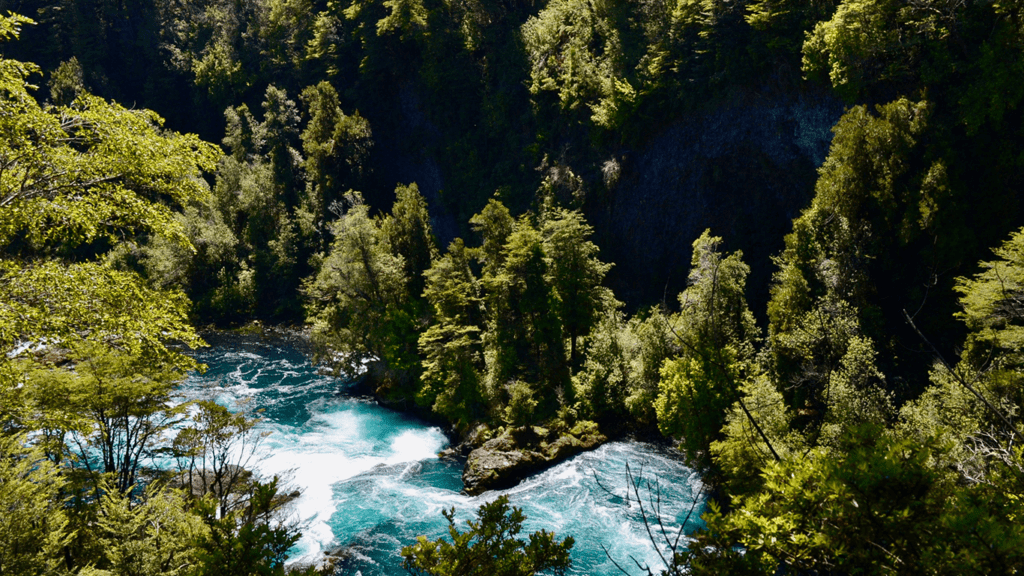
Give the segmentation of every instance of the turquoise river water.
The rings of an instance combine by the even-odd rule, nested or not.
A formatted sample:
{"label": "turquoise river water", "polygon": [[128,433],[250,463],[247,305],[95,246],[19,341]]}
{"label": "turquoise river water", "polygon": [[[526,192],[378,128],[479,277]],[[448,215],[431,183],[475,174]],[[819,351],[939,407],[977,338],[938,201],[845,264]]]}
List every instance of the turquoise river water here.
{"label": "turquoise river water", "polygon": [[687,533],[699,524],[700,505],[690,514],[700,490],[699,478],[667,449],[639,442],[611,442],[532,477],[513,488],[472,497],[462,494],[461,462],[438,459],[437,453],[449,445],[441,429],[347,393],[347,382],[320,374],[298,347],[283,340],[263,340],[251,337],[217,336],[209,340],[213,346],[196,352],[197,359],[209,366],[204,375],[192,374],[181,388],[186,399],[212,399],[234,410],[260,410],[266,437],[258,469],[264,476],[280,475],[303,492],[292,509],[293,519],[303,525],[303,534],[294,551],[294,560],[312,559],[324,551],[343,547],[352,554],[337,566],[339,574],[368,575],[402,574],[400,549],[422,534],[434,539],[446,533],[447,524],[440,511],[453,507],[462,527],[480,504],[504,494],[528,516],[524,531],[543,529],[575,537],[572,574],[604,575],[621,574],[609,560],[604,550],[632,574],[641,574],[631,558],[660,571],[662,561],[647,535],[636,500],[625,498],[627,462],[634,472],[643,466],[643,477],[656,481],[661,501],[661,518],[671,537],[685,520]]}

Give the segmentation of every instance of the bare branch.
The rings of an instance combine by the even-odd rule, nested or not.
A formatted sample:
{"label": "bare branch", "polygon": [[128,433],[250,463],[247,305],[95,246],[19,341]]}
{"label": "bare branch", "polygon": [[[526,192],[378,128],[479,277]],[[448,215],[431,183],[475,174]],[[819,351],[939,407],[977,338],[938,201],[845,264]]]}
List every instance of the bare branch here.
{"label": "bare branch", "polygon": [[609,561],[623,574],[627,576],[633,576],[621,566],[616,561],[610,554],[610,553],[603,543],[599,543],[601,547]]}
{"label": "bare branch", "polygon": [[954,380],[969,391],[986,406],[989,411],[1002,421],[1010,435],[1011,443],[1016,433],[1016,428],[1004,414],[993,405],[957,372],[949,365],[939,351],[918,328],[905,309],[904,314],[907,321],[920,338],[931,348],[936,357],[949,374],[953,376]]}

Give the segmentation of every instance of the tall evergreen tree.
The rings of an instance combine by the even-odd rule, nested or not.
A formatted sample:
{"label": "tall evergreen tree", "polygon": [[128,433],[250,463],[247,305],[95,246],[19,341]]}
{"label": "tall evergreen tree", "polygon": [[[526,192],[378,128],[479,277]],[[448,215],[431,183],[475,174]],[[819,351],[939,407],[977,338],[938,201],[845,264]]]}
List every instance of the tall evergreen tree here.
{"label": "tall evergreen tree", "polygon": [[396,198],[389,216],[385,217],[381,223],[382,232],[386,235],[393,254],[401,256],[404,262],[406,276],[409,282],[408,288],[411,298],[418,301],[422,298],[424,283],[424,272],[429,269],[438,252],[425,199],[420,193],[417,185],[414,183],[407,186],[401,185],[395,189]]}
{"label": "tall evergreen tree", "polygon": [[549,271],[549,280],[556,296],[556,307],[563,331],[570,341],[569,365],[574,371],[578,364],[577,347],[579,339],[588,335],[593,327],[606,309],[614,306],[614,298],[609,290],[600,285],[611,266],[597,259],[598,248],[589,239],[593,231],[579,212],[552,208],[544,217],[542,230]]}
{"label": "tall evergreen tree", "polygon": [[568,383],[569,373],[567,369],[561,327],[556,311],[555,295],[548,281],[549,270],[542,236],[526,216],[517,221],[501,252],[502,266],[496,273],[485,274],[482,280],[485,290],[489,317],[488,330],[488,344],[491,356],[488,368],[492,381],[497,385],[504,385],[518,379],[540,386],[541,397],[548,401],[553,400],[554,389]]}
{"label": "tall evergreen tree", "polygon": [[759,333],[745,298],[745,283],[749,268],[742,261],[740,252],[723,256],[719,251],[721,240],[705,231],[694,243],[689,285],[679,296],[681,309],[673,323],[672,331],[680,346],[680,357],[666,361],[662,369],[662,380],[656,406],[659,427],[663,433],[681,438],[686,456],[702,470],[713,470],[710,452],[711,442],[720,439],[728,408],[738,399],[740,383],[752,374],[755,348]]}
{"label": "tall evergreen tree", "polygon": [[340,368],[346,373],[355,374],[361,370],[364,362],[373,362],[371,373],[376,373],[386,384],[390,380],[405,380],[405,373],[417,359],[409,357],[403,343],[409,337],[404,331],[411,327],[406,308],[409,298],[404,258],[393,253],[387,236],[382,233],[379,219],[369,216],[369,208],[358,193],[351,193],[346,197],[349,207],[331,226],[335,239],[316,276],[307,282],[306,291],[310,298],[309,317],[313,324],[313,336],[316,341],[340,353]]}
{"label": "tall evergreen tree", "polygon": [[464,428],[475,419],[486,417],[481,377],[484,368],[482,337],[484,327],[483,300],[479,281],[472,272],[470,253],[459,238],[449,246],[447,253],[435,261],[432,267],[424,273],[426,281],[424,296],[432,309],[433,324],[419,337],[419,349],[423,357],[423,385],[419,394],[421,402],[431,405],[434,411],[454,422],[460,428]]}

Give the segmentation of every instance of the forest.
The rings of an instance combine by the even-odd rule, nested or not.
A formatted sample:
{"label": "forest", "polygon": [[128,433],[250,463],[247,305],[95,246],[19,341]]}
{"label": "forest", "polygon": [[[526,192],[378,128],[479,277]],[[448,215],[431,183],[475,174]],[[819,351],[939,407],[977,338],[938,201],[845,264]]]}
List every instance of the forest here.
{"label": "forest", "polygon": [[[459,443],[505,439],[523,451],[627,435],[668,440],[709,487],[703,528],[670,546],[656,574],[1013,574],[1024,570],[1024,350],[1024,1],[998,0],[0,0],[0,511],[0,574],[331,574],[332,566],[284,564],[302,529],[282,516],[295,492],[252,468],[261,443],[257,415],[233,413],[214,402],[175,403],[175,389],[186,373],[204,368],[191,356],[206,330],[305,325],[319,360],[340,375],[358,375],[380,402],[444,426]],[[463,530],[448,511],[449,537],[405,543],[405,567],[413,574],[569,574],[574,535],[539,531],[520,539],[523,512],[499,497]]]}

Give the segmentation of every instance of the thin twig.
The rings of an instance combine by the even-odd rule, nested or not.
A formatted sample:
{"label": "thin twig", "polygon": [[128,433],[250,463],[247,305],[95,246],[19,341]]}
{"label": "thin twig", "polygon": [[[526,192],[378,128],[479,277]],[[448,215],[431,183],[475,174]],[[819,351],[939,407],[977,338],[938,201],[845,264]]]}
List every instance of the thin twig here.
{"label": "thin twig", "polygon": [[[630,482],[633,486],[634,492],[640,508],[641,516],[646,531],[652,544],[656,542],[651,529],[650,524],[639,493],[638,482],[633,477],[628,464],[626,465],[627,475]],[[670,565],[662,553],[660,548],[655,545],[655,550],[666,567],[669,567]],[[642,467],[641,469],[641,476],[642,474]]]}
{"label": "thin twig", "polygon": [[[599,479],[597,475],[595,469],[591,468],[592,475],[599,488],[604,492],[611,497],[616,498],[620,498],[620,496],[612,491],[603,484]],[[627,501],[627,507],[628,505],[628,499]]]}
{"label": "thin twig", "polygon": [[599,543],[606,556],[613,565],[623,574],[627,576],[633,576],[618,564],[610,554],[608,550],[603,543]]}
{"label": "thin twig", "polygon": [[950,366],[939,351],[918,328],[905,309],[904,314],[907,321],[920,338],[931,348],[936,357],[943,366],[956,381],[969,391],[987,407],[987,409],[1000,419],[1005,425],[1010,435],[1011,443],[1016,433],[1016,429],[1009,419],[955,371]]}
{"label": "thin twig", "polygon": [[703,492],[705,484],[702,482],[697,494],[693,501],[686,517],[679,527],[679,531],[673,544],[672,549],[674,555],[678,549],[678,545],[679,539],[684,532],[685,526],[690,519]]}
{"label": "thin twig", "polygon": [[[744,413],[768,447],[777,462],[781,462],[781,459],[775,450],[766,434],[765,434],[752,415],[746,408],[742,400],[742,396],[737,388],[736,393],[737,399]],[[687,342],[677,333],[670,323],[669,328],[672,333],[684,347],[688,347],[693,353],[699,354],[695,347]],[[728,373],[722,365],[711,358],[712,363],[726,374]]]}

